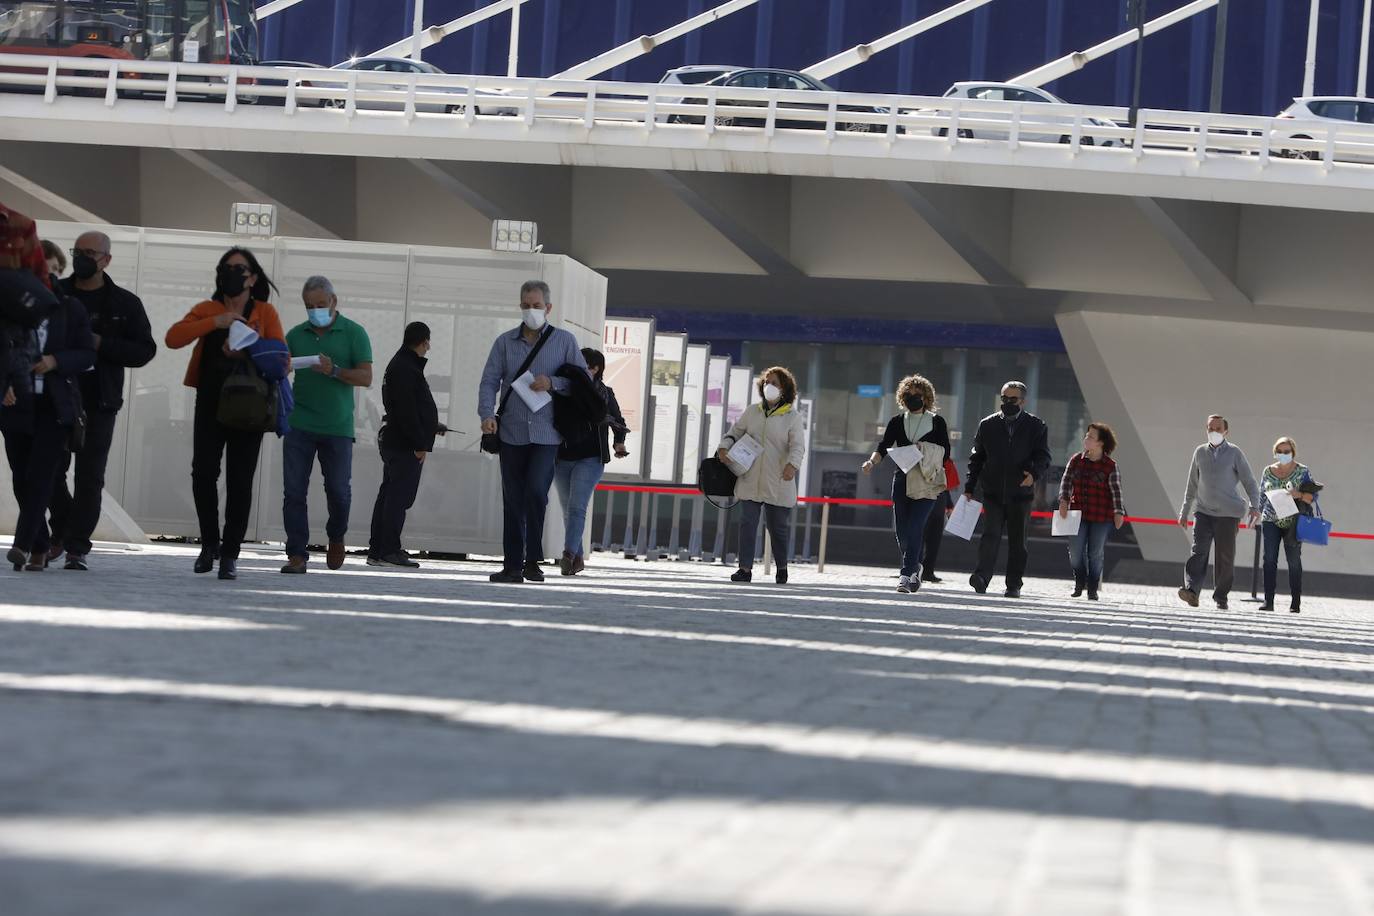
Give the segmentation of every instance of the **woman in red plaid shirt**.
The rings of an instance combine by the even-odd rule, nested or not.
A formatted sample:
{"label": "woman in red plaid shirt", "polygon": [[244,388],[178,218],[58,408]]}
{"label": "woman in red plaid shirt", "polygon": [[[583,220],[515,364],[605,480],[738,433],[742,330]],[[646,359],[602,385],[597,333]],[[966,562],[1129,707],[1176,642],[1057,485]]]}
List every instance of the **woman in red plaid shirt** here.
{"label": "woman in red plaid shirt", "polygon": [[1121,528],[1125,517],[1118,466],[1110,457],[1117,444],[1116,436],[1108,424],[1090,423],[1083,441],[1084,450],[1071,458],[1060,485],[1059,510],[1061,517],[1066,517],[1071,510],[1082,511],[1082,518],[1078,533],[1069,542],[1069,556],[1075,579],[1074,597],[1081,596],[1086,586],[1089,600],[1098,600],[1106,540],[1112,528]]}

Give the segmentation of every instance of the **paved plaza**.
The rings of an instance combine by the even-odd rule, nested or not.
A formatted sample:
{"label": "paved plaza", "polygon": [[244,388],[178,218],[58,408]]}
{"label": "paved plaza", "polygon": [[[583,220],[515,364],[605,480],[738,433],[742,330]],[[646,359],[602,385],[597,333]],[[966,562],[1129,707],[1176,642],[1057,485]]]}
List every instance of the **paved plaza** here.
{"label": "paved plaza", "polygon": [[1101,604],[1068,599],[1065,582],[1031,580],[1021,601],[972,594],[960,576],[906,597],[884,571],[797,569],[790,586],[731,586],[722,567],[596,559],[583,578],[520,586],[490,586],[491,564],[434,562],[412,575],[350,560],[342,571],[280,576],[278,553],[246,552],[235,584],[190,574],[193,547],[97,549],[90,573],[0,573],[0,912],[7,916],[183,916],[421,914],[896,914],[1337,916],[1374,913],[1374,602],[1309,599],[1301,617],[1233,599],[1231,611],[1183,608],[1169,589],[1109,586]]}

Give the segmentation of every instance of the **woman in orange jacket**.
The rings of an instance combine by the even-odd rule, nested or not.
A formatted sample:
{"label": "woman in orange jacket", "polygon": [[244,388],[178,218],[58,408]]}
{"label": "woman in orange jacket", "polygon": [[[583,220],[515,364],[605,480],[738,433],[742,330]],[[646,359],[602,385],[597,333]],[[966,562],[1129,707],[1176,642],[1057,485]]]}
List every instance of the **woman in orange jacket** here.
{"label": "woman in orange jacket", "polygon": [[[193,441],[192,490],[201,532],[202,550],[193,568],[196,573],[210,572],[219,558],[219,579],[229,580],[237,578],[236,562],[251,511],[254,481],[263,433],[226,427],[218,418],[220,394],[225,381],[244,363],[252,366],[246,350],[230,350],[228,341],[230,325],[243,321],[262,338],[286,339],[278,314],[267,298],[276,288],[250,250],[234,246],[222,256],[216,268],[215,291],[211,299],[199,303],[166,333],[166,345],[174,350],[195,343],[184,382],[196,390]],[[226,465],[226,502],[222,536],[219,527],[218,486],[222,454]]]}

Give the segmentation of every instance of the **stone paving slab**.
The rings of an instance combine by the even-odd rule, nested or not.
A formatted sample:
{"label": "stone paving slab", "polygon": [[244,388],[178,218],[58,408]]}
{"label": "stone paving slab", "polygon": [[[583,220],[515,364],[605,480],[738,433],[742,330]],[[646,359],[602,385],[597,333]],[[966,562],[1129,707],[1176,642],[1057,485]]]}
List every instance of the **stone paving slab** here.
{"label": "stone paving slab", "polygon": [[1168,589],[1109,585],[1101,603],[1069,599],[1065,582],[1031,580],[1021,601],[974,593],[960,580],[899,596],[887,574],[868,569],[794,570],[792,585],[730,585],[723,567],[596,558],[584,577],[523,586],[489,585],[490,564],[429,562],[416,573],[370,568],[351,557],[343,570],[282,577],[277,553],[248,551],[234,584],[192,574],[190,547],[98,548],[91,573],[0,573],[0,912],[7,916],[315,914],[767,914],[771,916],[1173,914],[1374,915],[1374,602],[1308,598],[1302,615],[1263,612],[1236,597],[1230,611],[1184,608]]}

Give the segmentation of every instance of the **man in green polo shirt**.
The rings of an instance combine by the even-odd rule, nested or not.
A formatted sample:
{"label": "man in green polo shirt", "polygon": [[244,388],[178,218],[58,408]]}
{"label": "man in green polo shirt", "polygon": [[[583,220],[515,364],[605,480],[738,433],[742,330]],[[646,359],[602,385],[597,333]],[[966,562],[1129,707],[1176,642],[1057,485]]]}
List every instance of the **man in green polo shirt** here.
{"label": "man in green polo shirt", "polygon": [[302,358],[318,359],[314,365],[298,367],[293,380],[294,408],[290,416],[290,429],[283,441],[283,514],[288,562],[280,572],[299,574],[307,571],[310,533],[307,496],[314,461],[318,457],[325,485],[328,513],[328,568],[337,569],[343,565],[351,499],[351,468],[354,437],[354,387],[371,387],[373,357],[369,338],[363,327],[339,313],[337,298],[331,282],[323,276],[312,276],[306,281],[302,295],[308,320],[290,329],[286,339],[293,361]]}

